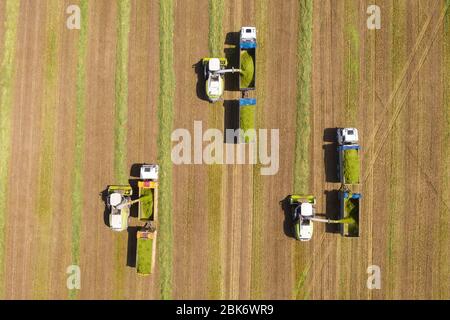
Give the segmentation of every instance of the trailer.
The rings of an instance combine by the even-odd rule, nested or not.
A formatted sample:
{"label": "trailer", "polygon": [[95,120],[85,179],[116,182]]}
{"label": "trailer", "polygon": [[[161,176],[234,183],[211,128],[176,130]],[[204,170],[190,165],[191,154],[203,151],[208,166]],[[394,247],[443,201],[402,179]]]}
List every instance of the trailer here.
{"label": "trailer", "polygon": [[256,99],[252,98],[240,98],[239,101],[239,129],[240,127],[239,143],[250,143],[256,140],[255,120],[256,106]]}
{"label": "trailer", "polygon": [[138,216],[139,221],[145,224],[144,226],[139,228],[137,232],[136,268],[138,274],[143,275],[148,275],[152,273],[155,265],[156,245],[158,214],[158,187],[159,167],[156,165],[142,165],[140,175],[141,180],[138,182],[139,198],[142,199],[139,203]]}
{"label": "trailer", "polygon": [[360,184],[360,147],[358,143],[358,133],[357,129],[353,128],[340,128],[337,132],[337,137],[338,145],[337,149],[338,153],[338,166],[337,168],[338,178],[342,185],[352,184]]}
{"label": "trailer", "polygon": [[240,68],[239,87],[242,92],[243,91],[255,90],[256,86],[256,49],[257,45],[256,38],[256,27],[242,27],[240,34],[239,49],[240,47],[239,56],[239,70]]}
{"label": "trailer", "polygon": [[352,193],[347,190],[340,190],[339,193],[339,200],[340,204],[339,217],[342,220],[347,221],[347,223],[340,223],[340,232],[342,236],[347,237],[359,237],[359,225],[360,205],[361,193]]}
{"label": "trailer", "polygon": [[136,263],[136,270],[138,274],[143,275],[149,275],[153,273],[154,268],[156,259],[156,241],[157,231],[149,227],[144,227],[137,231],[137,240]]}
{"label": "trailer", "polygon": [[138,181],[139,196],[142,200],[139,203],[138,216],[139,220],[145,222],[153,220],[154,216],[157,211],[157,207],[158,205],[157,201],[158,197],[158,182],[145,180],[145,181]]}

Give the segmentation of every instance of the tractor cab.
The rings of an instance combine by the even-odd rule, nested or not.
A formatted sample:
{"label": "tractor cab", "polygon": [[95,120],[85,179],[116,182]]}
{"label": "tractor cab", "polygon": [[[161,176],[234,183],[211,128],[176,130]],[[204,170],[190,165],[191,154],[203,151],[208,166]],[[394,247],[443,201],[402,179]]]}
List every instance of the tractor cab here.
{"label": "tractor cab", "polygon": [[337,139],[339,144],[341,145],[345,145],[358,143],[359,138],[358,137],[358,130],[355,128],[339,128],[337,131]]}

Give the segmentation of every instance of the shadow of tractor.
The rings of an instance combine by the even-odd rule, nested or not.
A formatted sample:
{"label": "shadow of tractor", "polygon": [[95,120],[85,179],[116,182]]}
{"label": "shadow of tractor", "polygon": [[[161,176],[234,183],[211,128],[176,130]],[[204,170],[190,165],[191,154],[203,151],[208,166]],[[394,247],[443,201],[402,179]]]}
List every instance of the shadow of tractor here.
{"label": "shadow of tractor", "polygon": [[280,206],[281,207],[284,214],[283,229],[286,236],[295,239],[294,225],[292,219],[293,212],[293,208],[291,204],[290,203],[290,195],[285,198],[279,202]]}

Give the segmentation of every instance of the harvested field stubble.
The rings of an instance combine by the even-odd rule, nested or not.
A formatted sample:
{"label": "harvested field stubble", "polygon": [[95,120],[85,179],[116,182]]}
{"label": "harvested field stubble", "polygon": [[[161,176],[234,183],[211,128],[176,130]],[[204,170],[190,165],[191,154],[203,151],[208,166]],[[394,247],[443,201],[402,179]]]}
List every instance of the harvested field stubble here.
{"label": "harvested field stubble", "polygon": [[0,68],[0,235],[0,298],[4,297],[4,255],[5,249],[4,245],[5,241],[5,227],[6,219],[5,217],[7,208],[6,203],[8,172],[11,154],[11,114],[13,90],[13,82],[15,67],[15,56],[17,36],[17,28],[19,13],[20,1],[8,0],[6,3],[5,32],[4,34],[3,53],[0,57],[1,61]]}

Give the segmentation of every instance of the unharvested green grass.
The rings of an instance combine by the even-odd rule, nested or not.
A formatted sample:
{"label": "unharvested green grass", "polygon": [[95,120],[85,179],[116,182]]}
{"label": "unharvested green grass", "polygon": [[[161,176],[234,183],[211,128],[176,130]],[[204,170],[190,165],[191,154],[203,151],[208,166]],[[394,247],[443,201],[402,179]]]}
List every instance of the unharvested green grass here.
{"label": "unharvested green grass", "polygon": [[[299,0],[299,19],[298,32],[297,55],[298,63],[296,109],[297,107],[296,122],[296,138],[295,147],[293,193],[300,194],[305,194],[309,192],[310,174],[310,155],[311,121],[310,113],[311,103],[311,87],[313,26],[313,0]],[[294,284],[292,294],[294,299],[305,295],[302,291],[309,269],[308,265],[306,268],[298,261],[302,255],[302,247],[295,247],[295,251],[293,255],[295,270],[296,280]]]}
{"label": "unharvested green grass", "polygon": [[5,14],[4,33],[3,53],[1,57],[0,72],[0,298],[4,297],[4,270],[5,266],[4,255],[5,249],[4,245],[5,239],[5,230],[7,194],[8,173],[11,153],[11,116],[13,93],[13,82],[15,70],[15,57],[17,38],[17,27],[19,14],[20,2],[15,0],[7,0],[5,6],[6,10]]}
{"label": "unharvested green grass", "polygon": [[[58,15],[60,7],[56,0],[49,3],[47,7],[46,43],[44,55],[45,72],[44,98],[42,102],[40,119],[41,123],[40,152],[39,165],[38,184],[36,210],[37,215],[36,219],[39,221],[37,246],[41,252],[49,252],[50,248],[51,234],[51,228],[54,209],[52,202],[54,169],[55,155],[55,144],[56,116],[58,105],[57,96],[58,74],[58,60],[59,47],[58,28],[61,20]],[[41,299],[46,298],[48,291],[49,260],[47,255],[41,254],[37,254],[37,258],[35,267],[36,271],[36,275],[33,287],[34,294],[37,299]]]}
{"label": "unharvested green grass", "polygon": [[[117,18],[118,22],[117,27],[116,67],[115,78],[115,134],[114,157],[114,171],[116,184],[128,184],[127,151],[127,133],[128,111],[128,58],[129,42],[130,18],[131,4],[130,0],[117,0]],[[114,297],[118,299],[123,298],[124,288],[125,285],[124,280],[125,268],[123,254],[126,251],[123,237],[117,237],[115,244],[116,257],[115,262],[115,284]]]}
{"label": "unharvested green grass", "polygon": [[223,30],[222,30],[224,11],[224,0],[209,0],[209,50],[211,57],[220,57],[223,55],[222,51],[224,40]]}
{"label": "unharvested green grass", "polygon": [[309,188],[310,170],[310,161],[309,157],[310,153],[311,123],[310,113],[311,103],[311,81],[312,59],[313,5],[313,0],[299,0],[299,25],[297,51],[298,64],[297,85],[297,99],[296,103],[297,107],[296,124],[295,164],[294,169],[294,193],[301,194],[307,193]]}
{"label": "unharvested green grass", "polygon": [[171,142],[170,138],[173,126],[173,111],[175,84],[173,43],[174,23],[174,5],[173,0],[161,0],[159,6],[159,15],[160,59],[160,91],[158,103],[158,117],[159,123],[158,146],[158,161],[161,169],[160,172],[159,215],[158,250],[158,259],[160,271],[160,287],[162,299],[171,299],[172,295],[173,251],[173,237],[172,214],[173,209],[172,200],[172,172],[171,149]]}
{"label": "unharvested green grass", "polygon": [[[76,116],[74,156],[74,164],[72,176],[73,181],[72,190],[72,233],[71,238],[72,260],[72,264],[76,265],[80,265],[80,233],[84,199],[83,196],[83,165],[85,146],[85,125],[86,103],[86,60],[88,37],[88,0],[80,0],[81,16],[83,20],[79,34],[78,47],[77,76],[76,81]],[[69,298],[74,300],[77,296],[77,290],[69,290]]]}
{"label": "unharvested green grass", "polygon": [[346,14],[347,14],[344,33],[346,49],[345,50],[345,61],[344,63],[346,83],[346,99],[345,112],[346,126],[355,126],[357,121],[356,117],[358,110],[360,85],[359,87],[360,79],[360,36],[357,29],[358,23],[358,16],[356,2],[349,0],[345,0],[345,6]]}
{"label": "unharvested green grass", "polygon": [[130,25],[130,16],[131,4],[129,0],[117,0],[118,12],[116,63],[115,90],[115,146],[114,169],[116,177],[116,183],[123,184],[128,183],[127,156],[126,150],[127,136],[128,108],[128,53],[129,45],[128,45]]}

